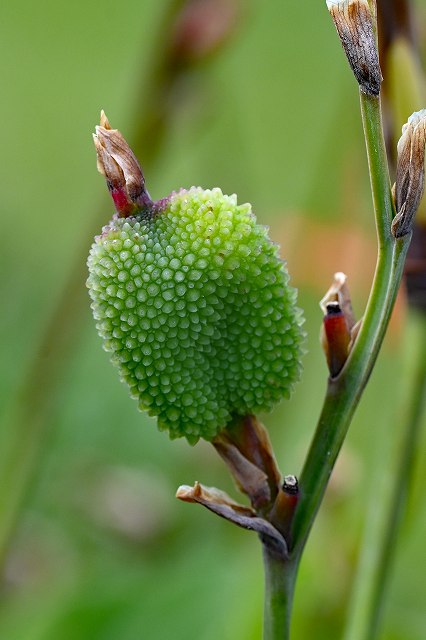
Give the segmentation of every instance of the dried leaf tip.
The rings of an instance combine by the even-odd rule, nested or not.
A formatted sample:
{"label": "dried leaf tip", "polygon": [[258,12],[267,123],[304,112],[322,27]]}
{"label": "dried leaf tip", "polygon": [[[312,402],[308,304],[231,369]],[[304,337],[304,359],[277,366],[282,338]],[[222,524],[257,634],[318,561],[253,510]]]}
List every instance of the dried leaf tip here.
{"label": "dried leaf tip", "polygon": [[114,201],[117,212],[122,217],[127,217],[152,206],[152,201],[145,187],[145,182],[142,170],[132,150],[120,132],[112,128],[105,113],[101,110],[100,125],[96,126],[93,138],[97,155],[97,169],[106,179],[109,190]]}
{"label": "dried leaf tip", "polygon": [[284,558],[288,558],[288,550],[286,542],[282,535],[269,521],[257,516],[255,511],[249,507],[244,506],[237,503],[224,492],[213,487],[206,487],[197,482],[193,487],[183,485],[179,487],[175,496],[180,500],[191,503],[196,503],[205,507],[217,515],[242,528],[254,531],[258,533],[264,545],[277,554]]}
{"label": "dried leaf tip", "polygon": [[111,130],[111,126],[107,117],[104,111],[105,110],[101,110],[100,117],[100,126],[106,129]]}
{"label": "dried leaf tip", "polygon": [[382,78],[379,62],[379,59],[374,27],[375,21],[367,0],[326,0],[328,9],[331,15],[349,63],[361,90],[368,95],[379,96]]}
{"label": "dried leaf tip", "polygon": [[397,146],[397,165],[395,189],[395,205],[397,213],[392,223],[392,232],[395,238],[403,237],[411,231],[415,215],[418,209],[424,192],[425,176],[426,116],[426,108],[412,114],[402,129],[402,134]]}

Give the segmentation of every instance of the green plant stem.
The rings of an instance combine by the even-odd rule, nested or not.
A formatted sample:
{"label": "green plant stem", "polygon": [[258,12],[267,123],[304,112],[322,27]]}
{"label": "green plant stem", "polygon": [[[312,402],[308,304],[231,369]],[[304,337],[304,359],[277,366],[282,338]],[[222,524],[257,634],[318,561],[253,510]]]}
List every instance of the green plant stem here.
{"label": "green plant stem", "polygon": [[[398,535],[402,521],[414,464],[415,453],[426,402],[426,315],[422,313],[412,318],[413,331],[408,331],[407,337],[416,345],[413,370],[408,375],[408,383],[403,384],[409,394],[408,406],[404,401],[404,415],[406,415],[406,427],[401,441],[398,437],[396,464],[389,482],[377,486],[369,511],[374,518],[367,517],[367,521],[354,589],[354,596],[345,635],[345,640],[375,640],[378,636],[381,615],[389,581]],[[406,348],[412,357],[413,351]]]}
{"label": "green plant stem", "polygon": [[288,640],[290,637],[290,631],[291,611],[296,575],[296,569],[295,565],[285,558],[272,551],[265,545],[263,545],[263,553],[265,580],[264,623],[263,640]]}
{"label": "green plant stem", "polygon": [[361,93],[360,97],[378,239],[378,257],[374,279],[361,328],[350,355],[339,376],[328,381],[325,399],[315,434],[299,480],[300,495],[292,523],[290,558],[288,562],[275,563],[266,555],[265,560],[266,589],[265,594],[265,639],[287,638],[290,621],[290,605],[293,595],[295,578],[302,553],[352,418],[377,358],[389,321],[402,276],[406,255],[411,239],[411,234],[397,240],[391,235],[391,221],[395,214],[393,202],[383,133],[379,98]]}
{"label": "green plant stem", "polygon": [[375,362],[384,337],[400,283],[411,235],[395,240],[391,233],[391,221],[394,215],[394,207],[391,192],[388,167],[383,134],[379,98],[361,93],[361,108],[370,174],[378,241],[378,257],[374,279],[361,329],[348,360],[338,377],[329,380],[324,403],[315,435],[299,480],[301,494],[293,521],[292,536],[294,543],[291,555],[299,560],[328,483],[332,471],[352,418]]}

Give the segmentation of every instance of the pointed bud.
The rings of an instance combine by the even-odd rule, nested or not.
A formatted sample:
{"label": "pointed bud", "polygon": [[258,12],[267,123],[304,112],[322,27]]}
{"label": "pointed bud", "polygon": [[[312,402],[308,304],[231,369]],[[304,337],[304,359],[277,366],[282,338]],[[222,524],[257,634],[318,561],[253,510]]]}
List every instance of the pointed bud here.
{"label": "pointed bud", "polygon": [[398,239],[411,231],[414,217],[417,211],[424,191],[425,173],[426,116],[426,108],[412,114],[402,129],[402,135],[397,146],[397,168],[395,190],[395,204],[397,213],[392,224],[392,233]]}
{"label": "pointed bud", "polygon": [[339,374],[347,359],[349,352],[349,346],[351,338],[344,315],[340,307],[338,302],[331,302],[327,304],[327,311],[323,321],[325,339],[324,344],[326,356],[331,378],[334,378]]}
{"label": "pointed bud", "polygon": [[346,283],[346,275],[338,271],[334,276],[334,280],[332,285],[320,303],[321,308],[324,313],[323,323],[320,336],[323,349],[326,356],[331,378],[335,377],[339,374],[347,359],[352,345],[353,337],[352,333],[356,326],[352,308],[350,295],[348,287]]}
{"label": "pointed bud", "polygon": [[351,68],[357,80],[361,90],[368,95],[379,96],[382,77],[379,62],[377,44],[374,29],[374,20],[367,0],[327,0],[327,7],[332,17]]}
{"label": "pointed bud", "polygon": [[108,187],[120,217],[127,217],[137,211],[148,207],[153,204],[145,187],[145,180],[140,166],[134,154],[120,132],[116,129],[112,129],[104,112],[102,110],[100,120],[100,125],[96,127],[96,132],[93,136],[97,154],[97,167],[99,172],[106,177]]}

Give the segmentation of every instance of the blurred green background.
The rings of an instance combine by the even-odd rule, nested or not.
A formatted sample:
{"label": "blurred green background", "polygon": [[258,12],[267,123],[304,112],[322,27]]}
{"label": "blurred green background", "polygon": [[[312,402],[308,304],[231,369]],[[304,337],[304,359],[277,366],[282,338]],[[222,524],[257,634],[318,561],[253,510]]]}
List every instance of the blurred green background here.
{"label": "blurred green background", "polygon": [[[193,448],[156,431],[155,421],[138,412],[108,361],[95,330],[85,286],[85,260],[94,232],[109,220],[112,210],[103,180],[97,173],[91,134],[103,107],[112,123],[136,146],[152,197],[159,198],[182,186],[218,187],[253,203],[259,221],[270,226],[273,239],[280,243],[306,316],[307,344],[303,378],[290,402],[283,403],[272,415],[265,416],[283,473],[298,473],[320,409],[327,373],[317,338],[321,319],[318,303],[337,269],[348,273],[357,315],[362,313],[374,267],[375,237],[356,88],[323,1],[207,2],[211,11],[194,16],[178,13],[184,2],[157,0],[38,2],[23,1],[1,5],[0,73],[2,78],[0,171],[2,222],[0,270],[2,356],[0,362],[1,395],[0,512],[6,514],[0,533],[14,532],[4,563],[0,605],[0,638],[7,640],[169,640],[257,639],[261,637],[263,585],[260,547],[254,534],[239,530],[199,508],[175,501],[177,485],[198,481],[220,487],[239,499],[222,462],[205,442]],[[390,465],[404,420],[404,376],[410,365],[410,325],[401,295],[380,360],[355,419],[302,562],[295,602],[293,640],[341,638],[366,514],[382,483],[390,481]],[[426,636],[425,578],[425,445],[423,438],[384,617],[383,640],[423,640]],[[426,6],[417,2],[420,43],[426,38]],[[205,38],[191,47],[179,34],[205,33]],[[24,496],[19,515],[13,506],[20,495]]]}

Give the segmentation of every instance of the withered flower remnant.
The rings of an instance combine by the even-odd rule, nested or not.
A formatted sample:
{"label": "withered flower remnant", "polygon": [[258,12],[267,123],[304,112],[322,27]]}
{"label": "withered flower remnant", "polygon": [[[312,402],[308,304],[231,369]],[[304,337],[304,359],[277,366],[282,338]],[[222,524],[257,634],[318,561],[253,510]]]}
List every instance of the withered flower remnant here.
{"label": "withered flower remnant", "polygon": [[395,189],[395,199],[396,215],[392,223],[392,233],[397,238],[402,237],[411,231],[414,218],[417,212],[424,191],[425,175],[426,116],[426,108],[412,114],[402,129],[402,134],[397,146],[397,167]]}
{"label": "withered flower remnant", "polygon": [[347,283],[347,276],[341,272],[334,273],[333,283],[320,302],[320,306],[324,314],[323,322],[321,328],[320,339],[326,358],[331,378],[337,377],[346,362],[352,346],[353,341],[356,336],[357,328],[353,311],[349,289]]}
{"label": "withered flower remnant", "polygon": [[112,128],[103,110],[100,119],[100,125],[96,127],[93,137],[97,155],[97,169],[106,178],[108,187],[119,215],[124,218],[141,209],[152,206],[152,201],[146,189],[143,173],[138,161],[126,141],[118,130]]}
{"label": "withered flower remnant", "polygon": [[373,24],[373,17],[367,0],[326,0],[328,9],[331,15],[349,63],[361,90],[368,95],[379,96],[382,79],[377,44]]}

